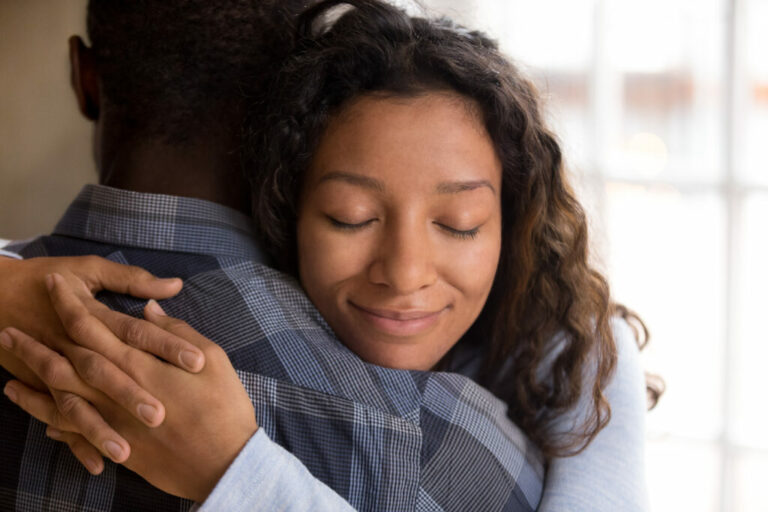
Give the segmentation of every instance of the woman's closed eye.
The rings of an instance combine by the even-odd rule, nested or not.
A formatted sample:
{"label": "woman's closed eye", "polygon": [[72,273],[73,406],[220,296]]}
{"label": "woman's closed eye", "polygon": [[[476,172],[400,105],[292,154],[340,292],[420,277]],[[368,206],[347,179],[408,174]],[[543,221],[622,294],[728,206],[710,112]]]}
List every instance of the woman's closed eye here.
{"label": "woman's closed eye", "polygon": [[[360,222],[346,222],[329,215],[325,216],[334,228],[345,231],[353,231],[360,230],[378,221],[378,218],[370,218]],[[479,225],[473,228],[465,230],[460,229],[435,221],[433,223],[446,233],[454,237],[465,240],[476,238],[479,232],[481,226]]]}
{"label": "woman's closed eye", "polygon": [[439,228],[446,232],[450,235],[460,239],[475,239],[479,231],[480,227],[479,225],[473,228],[467,230],[463,230],[457,229],[447,225],[438,222],[434,222]]}
{"label": "woman's closed eye", "polygon": [[355,223],[344,222],[333,217],[329,215],[326,215],[332,226],[338,229],[343,230],[352,231],[361,229],[373,223],[378,219],[374,218],[368,219],[361,222]]}

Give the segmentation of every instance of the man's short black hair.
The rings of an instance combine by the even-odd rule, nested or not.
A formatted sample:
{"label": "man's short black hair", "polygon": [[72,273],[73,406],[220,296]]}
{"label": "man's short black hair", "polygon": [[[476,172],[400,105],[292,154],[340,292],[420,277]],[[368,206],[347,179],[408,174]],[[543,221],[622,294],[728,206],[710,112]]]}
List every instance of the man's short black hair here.
{"label": "man's short black hair", "polygon": [[88,32],[101,76],[103,98],[118,117],[123,135],[162,140],[167,143],[179,144],[205,133],[228,115],[237,114],[244,89],[253,92],[254,83],[269,70],[271,60],[277,59],[284,40],[290,37],[290,21],[308,2],[300,0],[90,0],[88,6]]}

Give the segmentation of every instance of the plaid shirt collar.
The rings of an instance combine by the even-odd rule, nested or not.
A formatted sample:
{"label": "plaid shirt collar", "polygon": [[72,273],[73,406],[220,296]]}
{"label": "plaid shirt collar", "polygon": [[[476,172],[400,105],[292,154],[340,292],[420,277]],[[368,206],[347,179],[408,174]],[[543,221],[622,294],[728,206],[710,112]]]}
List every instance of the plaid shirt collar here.
{"label": "plaid shirt collar", "polygon": [[71,204],[52,234],[118,245],[146,249],[224,257],[244,258],[259,262],[267,262],[266,256],[259,247],[253,224],[249,217],[231,208],[204,200],[167,195],[140,193],[99,185],[86,185]]}

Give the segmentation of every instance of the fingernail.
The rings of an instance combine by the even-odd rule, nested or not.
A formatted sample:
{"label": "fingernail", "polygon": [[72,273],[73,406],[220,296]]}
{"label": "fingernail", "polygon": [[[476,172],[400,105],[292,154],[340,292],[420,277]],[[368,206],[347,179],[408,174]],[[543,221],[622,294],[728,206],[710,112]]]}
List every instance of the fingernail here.
{"label": "fingernail", "polygon": [[11,401],[16,402],[18,398],[18,394],[16,389],[9,382],[4,388],[4,393]]}
{"label": "fingernail", "polygon": [[122,448],[116,441],[106,440],[103,445],[104,449],[110,456],[113,460],[117,461],[122,458],[123,452]]}
{"label": "fingernail", "polygon": [[13,347],[13,341],[10,335],[10,334],[5,331],[1,331],[3,332],[0,332],[0,344],[3,348],[7,350],[11,350]]}
{"label": "fingernail", "polygon": [[195,371],[199,368],[200,364],[200,355],[195,352],[187,350],[183,350],[180,354],[179,358],[182,365],[189,370]]}
{"label": "fingernail", "polygon": [[93,458],[87,457],[84,462],[89,472],[93,474],[99,474],[102,469],[101,465],[101,461]]}
{"label": "fingernail", "polygon": [[62,432],[59,430],[52,427],[48,427],[46,430],[46,435],[51,438],[57,440],[61,438]]}
{"label": "fingernail", "polygon": [[54,287],[55,283],[54,279],[52,274],[49,274],[45,276],[45,280],[48,291],[52,291]]}
{"label": "fingernail", "polygon": [[157,408],[148,404],[139,404],[137,408],[140,416],[148,423],[154,425],[159,418],[159,412]]}
{"label": "fingernail", "polygon": [[154,299],[150,299],[152,300],[149,300],[147,306],[149,310],[153,313],[157,315],[163,316],[167,316],[163,309],[161,307]]}

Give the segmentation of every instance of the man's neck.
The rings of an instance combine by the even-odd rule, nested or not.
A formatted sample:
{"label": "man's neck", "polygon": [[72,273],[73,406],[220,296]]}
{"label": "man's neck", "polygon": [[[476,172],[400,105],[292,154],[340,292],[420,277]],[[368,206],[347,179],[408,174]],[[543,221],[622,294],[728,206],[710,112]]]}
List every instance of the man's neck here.
{"label": "man's neck", "polygon": [[100,184],[138,192],[172,195],[202,199],[218,203],[251,215],[249,187],[241,172],[237,157],[208,146],[192,145],[185,147],[172,148],[153,144],[144,144],[118,154],[114,154],[102,161],[104,165],[100,173]]}

